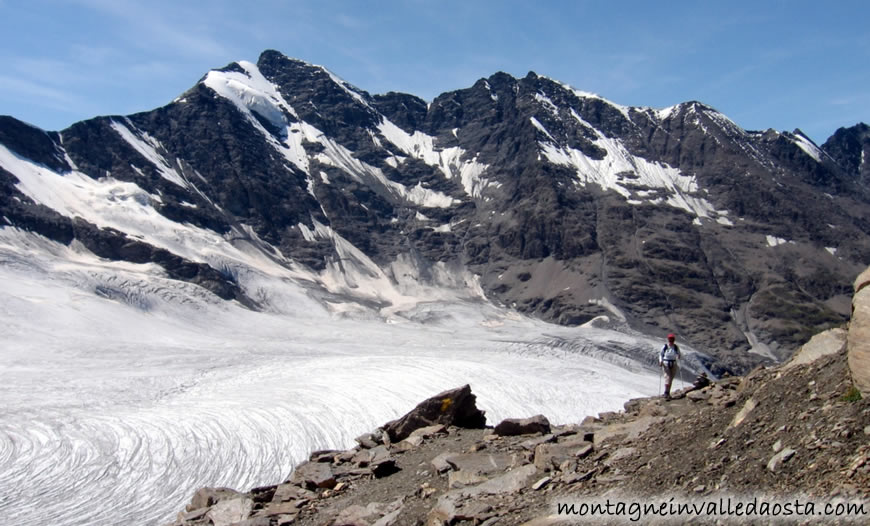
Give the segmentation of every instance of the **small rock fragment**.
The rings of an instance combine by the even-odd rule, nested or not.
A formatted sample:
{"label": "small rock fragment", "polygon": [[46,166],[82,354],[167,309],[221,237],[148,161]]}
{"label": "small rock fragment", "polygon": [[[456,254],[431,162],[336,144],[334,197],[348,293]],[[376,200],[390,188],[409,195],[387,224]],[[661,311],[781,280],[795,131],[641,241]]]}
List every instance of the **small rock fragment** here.
{"label": "small rock fragment", "polygon": [[536,482],[532,485],[532,489],[536,491],[541,489],[543,488],[552,481],[552,477],[544,477]]}
{"label": "small rock fragment", "polygon": [[775,473],[781,465],[789,460],[796,454],[795,450],[789,448],[785,448],[771,458],[767,465],[768,470]]}

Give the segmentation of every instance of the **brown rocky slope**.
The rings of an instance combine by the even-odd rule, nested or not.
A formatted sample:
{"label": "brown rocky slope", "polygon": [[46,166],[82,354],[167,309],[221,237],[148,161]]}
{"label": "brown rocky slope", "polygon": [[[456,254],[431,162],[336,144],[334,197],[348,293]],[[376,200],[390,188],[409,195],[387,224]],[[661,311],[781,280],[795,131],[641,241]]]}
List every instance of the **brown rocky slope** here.
{"label": "brown rocky slope", "polygon": [[[789,362],[779,367],[759,368],[743,377],[724,378],[702,387],[700,383],[677,393],[674,399],[650,398],[630,400],[622,412],[602,414],[575,425],[553,426],[542,416],[505,422],[487,429],[468,386],[434,396],[403,417],[357,439],[358,445],[347,451],[316,451],[282,483],[241,493],[228,489],[202,488],[172,526],[272,526],[279,525],[394,526],[462,524],[494,526],[567,524],[586,517],[559,514],[558,505],[598,502],[656,504],[676,501],[715,502],[720,499],[802,502],[812,516],[789,516],[791,522],[816,524],[827,502],[863,506],[841,516],[825,515],[827,521],[867,523],[870,518],[870,402],[855,389],[847,360],[849,332],[863,322],[854,318],[850,330],[836,329],[816,336]],[[679,516],[680,522],[703,524],[736,520],[736,515]],[[635,522],[623,507],[623,515],[606,519],[615,523]],[[774,520],[766,516],[749,520],[753,525]]]}

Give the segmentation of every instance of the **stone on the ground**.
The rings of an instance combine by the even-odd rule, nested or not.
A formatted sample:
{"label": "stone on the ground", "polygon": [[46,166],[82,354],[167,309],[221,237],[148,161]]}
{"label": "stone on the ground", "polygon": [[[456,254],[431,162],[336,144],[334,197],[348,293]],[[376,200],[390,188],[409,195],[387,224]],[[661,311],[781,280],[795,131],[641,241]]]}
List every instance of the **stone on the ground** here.
{"label": "stone on the ground", "polygon": [[415,436],[413,435],[393,445],[392,448],[394,451],[401,452],[409,451],[418,447],[424,442],[424,437],[419,435]]}
{"label": "stone on the ground", "polygon": [[707,390],[694,390],[686,393],[686,398],[694,402],[698,402],[707,400],[711,396]]}
{"label": "stone on the ground", "polygon": [[534,451],[537,446],[541,444],[553,442],[556,440],[556,436],[552,434],[548,434],[540,437],[531,438],[522,442],[520,445],[522,448],[530,451]]}
{"label": "stone on the ground", "polygon": [[272,503],[278,503],[291,501],[310,500],[316,497],[315,493],[291,483],[286,483],[277,486],[272,498]]}
{"label": "stone on the ground", "polygon": [[380,443],[376,438],[373,433],[366,433],[355,438],[355,440],[362,448],[369,449],[377,447]]}
{"label": "stone on the ground", "polygon": [[330,466],[324,463],[314,462],[306,462],[296,468],[290,478],[290,482],[309,489],[320,488],[331,489],[338,483]]}
{"label": "stone on the ground", "polygon": [[704,371],[697,376],[692,385],[693,389],[702,389],[707,386],[711,383],[709,378]]}
{"label": "stone on the ground", "polygon": [[456,510],[454,518],[457,522],[468,521],[472,521],[474,525],[479,523],[492,515],[492,506],[484,503],[471,501],[472,502],[466,502]]}
{"label": "stone on the ground", "polygon": [[593,478],[597,472],[597,468],[593,469],[583,473],[571,472],[564,472],[560,479],[561,482],[565,484],[574,484],[580,482],[584,482]]}
{"label": "stone on the ground", "polygon": [[514,461],[514,456],[508,453],[480,453],[469,453],[452,455],[445,458],[446,462],[455,470],[481,474],[486,474],[498,471],[504,471],[513,465]]}
{"label": "stone on the ground", "polygon": [[650,403],[650,398],[635,398],[629,400],[623,404],[624,411],[627,413],[635,413],[639,411],[642,407]]}
{"label": "stone on the ground", "polygon": [[783,371],[788,370],[799,365],[807,364],[827,355],[834,354],[841,352],[846,345],[847,335],[847,331],[841,328],[834,328],[814,335],[811,339],[800,348],[784,366]]}
{"label": "stone on the ground", "polygon": [[395,519],[402,507],[404,500],[400,498],[388,504],[384,504],[377,502],[370,503],[365,506],[359,505],[351,505],[341,511],[332,524],[336,526],[389,526],[395,523]]}
{"label": "stone on the ground", "polygon": [[253,488],[247,494],[254,500],[255,504],[270,502],[273,498],[278,486],[276,485],[270,485],[266,486],[262,486]]}
{"label": "stone on the ground", "polygon": [[438,424],[467,428],[483,428],[486,424],[485,413],[476,407],[476,396],[472,394],[470,386],[466,384],[462,387],[442,392],[424,401],[404,416],[385,425],[384,430],[392,442],[400,441],[408,437],[414,430]]}
{"label": "stone on the ground", "polygon": [[431,460],[431,464],[437,473],[443,473],[448,471],[452,469],[452,466],[448,463],[446,459],[451,456],[455,455],[455,453],[447,452],[443,452]]}
{"label": "stone on the ground", "polygon": [[206,516],[211,520],[213,526],[229,526],[247,519],[251,514],[253,507],[253,501],[249,498],[241,496],[235,498],[223,499],[212,506]]}
{"label": "stone on the ground", "polygon": [[501,436],[513,436],[538,433],[545,434],[550,433],[551,426],[547,418],[543,415],[539,414],[529,418],[519,419],[510,418],[504,420],[497,425],[494,430],[495,434]]}
{"label": "stone on the ground", "polygon": [[258,516],[271,517],[281,515],[297,515],[299,512],[299,501],[289,501],[287,502],[273,503],[256,513]]}
{"label": "stone on the ground", "polygon": [[754,399],[750,398],[745,402],[743,406],[734,417],[729,427],[735,427],[739,426],[754,409],[757,405],[757,403]]}
{"label": "stone on the ground", "polygon": [[414,430],[409,436],[409,438],[419,437],[424,438],[429,438],[433,436],[447,433],[447,429],[445,425],[441,424],[435,424],[437,425],[428,426]]}
{"label": "stone on the ground", "polygon": [[331,463],[334,459],[335,456],[341,453],[341,451],[333,450],[319,450],[312,452],[309,456],[309,461],[314,462],[322,462]]}
{"label": "stone on the ground", "polygon": [[211,508],[200,508],[200,509],[184,512],[180,512],[177,517],[177,522],[195,521],[204,517],[208,512]]}
{"label": "stone on the ground", "polygon": [[[388,475],[398,471],[396,460],[391,454],[385,445],[380,445],[371,449],[365,449],[358,451],[350,461],[359,468],[364,468],[368,470],[378,478]],[[355,470],[343,470],[342,475],[346,471],[352,474]]]}
{"label": "stone on the ground", "polygon": [[544,477],[533,484],[532,487],[533,490],[537,491],[543,488],[552,481],[552,477]]}
{"label": "stone on the ground", "polygon": [[458,496],[450,492],[439,497],[434,507],[428,512],[427,517],[426,526],[442,526],[445,524],[451,524],[455,519],[457,508],[456,500]]}
{"label": "stone on the ground", "polygon": [[584,440],[574,440],[568,442],[548,444],[542,444],[536,447],[535,452],[534,463],[541,471],[549,471],[559,466],[567,460],[583,458],[593,451],[594,447],[593,444]]}
{"label": "stone on the ground", "polygon": [[448,488],[453,489],[462,488],[479,484],[487,480],[485,476],[476,472],[470,471],[451,471],[448,475]]}
{"label": "stone on the ground", "polygon": [[530,481],[538,472],[537,468],[532,464],[529,464],[516,468],[500,476],[490,479],[479,485],[459,490],[464,497],[475,497],[481,495],[499,495],[515,493],[528,487]]}
{"label": "stone on the ground", "polygon": [[241,493],[233,489],[221,487],[222,488],[204,487],[195,492],[189,505],[186,510],[191,511],[210,507],[222,500],[227,499],[241,497]]}
{"label": "stone on the ground", "polygon": [[785,448],[771,458],[767,465],[768,470],[775,473],[781,465],[791,459],[796,453],[796,451],[790,448]]}

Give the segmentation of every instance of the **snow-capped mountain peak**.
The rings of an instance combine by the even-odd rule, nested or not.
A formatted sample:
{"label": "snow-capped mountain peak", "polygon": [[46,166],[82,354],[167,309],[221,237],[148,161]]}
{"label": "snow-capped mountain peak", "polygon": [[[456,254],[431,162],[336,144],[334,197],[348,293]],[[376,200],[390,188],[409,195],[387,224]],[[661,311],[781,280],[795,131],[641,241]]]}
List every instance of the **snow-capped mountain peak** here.
{"label": "snow-capped mountain peak", "polygon": [[[868,196],[851,171],[801,134],[748,132],[721,113],[695,100],[659,110],[626,107],[532,72],[521,80],[499,72],[467,89],[444,93],[429,104],[411,95],[394,93],[372,96],[324,68],[266,50],[256,63],[241,61],[211,72],[175,102],[149,113],[84,121],[59,134],[38,131],[6,119],[0,129],[7,195],[3,211],[6,223],[64,242],[81,237],[76,225],[88,225],[83,243],[98,256],[119,259],[177,261],[172,272],[257,309],[272,309],[268,295],[251,288],[244,275],[296,276],[309,291],[352,299],[373,313],[402,312],[389,304],[408,304],[406,293],[373,295],[358,284],[370,278],[374,289],[409,290],[391,267],[413,260],[415,272],[405,272],[433,297],[476,297],[478,286],[490,301],[561,323],[578,324],[611,312],[600,305],[614,305],[630,325],[678,328],[709,347],[726,367],[745,367],[756,359],[744,352],[762,341],[783,357],[799,340],[775,323],[783,301],[812,305],[813,320],[842,320],[849,313],[832,308],[843,287],[825,288],[806,276],[833,272],[844,285],[867,252],[867,236],[855,221]],[[843,202],[842,215],[814,221],[830,208],[808,206],[819,193]],[[811,263],[791,270],[780,262],[783,248],[796,251],[791,260]],[[566,285],[560,289],[546,285],[554,261]],[[795,242],[771,247],[766,240],[771,237]],[[452,290],[444,296],[433,287]]]}
{"label": "snow-capped mountain peak", "polygon": [[[520,80],[502,72],[428,102],[409,94],[370,95],[323,68],[267,50],[256,63],[240,61],[210,72],[177,100],[147,113],[89,119],[60,132],[45,131],[0,115],[0,315],[4,328],[0,428],[0,486],[20,489],[0,504],[0,515],[17,524],[160,524],[199,486],[249,487],[280,479],[312,449],[347,447],[354,436],[407,410],[405,405],[447,388],[472,382],[489,417],[542,413],[564,422],[620,407],[625,398],[655,392],[654,356],[663,334],[675,331],[686,354],[685,371],[737,372],[787,356],[815,332],[848,319],[852,280],[870,259],[869,128],[842,128],[820,148],[799,132],[747,131],[710,106],[691,101],[663,109],[627,107],[532,73]],[[93,506],[95,493],[110,506]]]}

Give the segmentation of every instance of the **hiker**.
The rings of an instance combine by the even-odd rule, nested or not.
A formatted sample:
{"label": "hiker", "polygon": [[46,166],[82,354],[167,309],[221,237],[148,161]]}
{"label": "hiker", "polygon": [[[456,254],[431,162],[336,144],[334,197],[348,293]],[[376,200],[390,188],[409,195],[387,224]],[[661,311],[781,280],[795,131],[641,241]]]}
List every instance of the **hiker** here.
{"label": "hiker", "polygon": [[675,342],[676,336],[670,333],[667,337],[668,343],[663,346],[659,356],[659,361],[665,376],[665,380],[664,395],[666,400],[670,400],[670,393],[671,385],[678,368],[677,362],[681,357],[680,351],[678,346]]}

